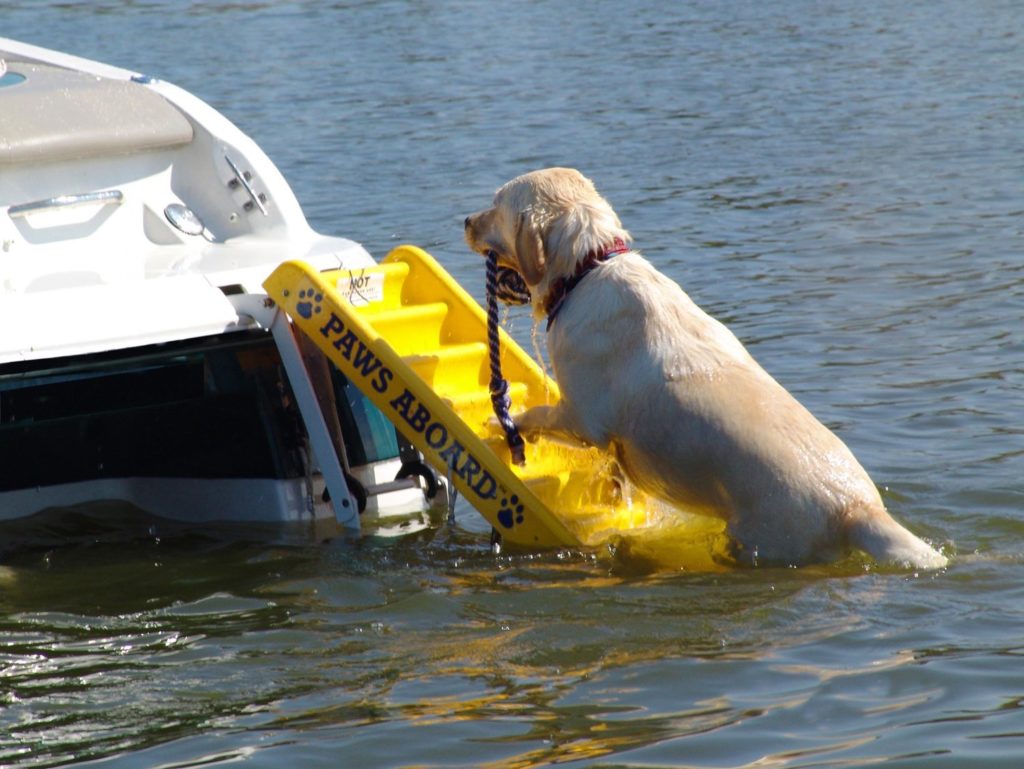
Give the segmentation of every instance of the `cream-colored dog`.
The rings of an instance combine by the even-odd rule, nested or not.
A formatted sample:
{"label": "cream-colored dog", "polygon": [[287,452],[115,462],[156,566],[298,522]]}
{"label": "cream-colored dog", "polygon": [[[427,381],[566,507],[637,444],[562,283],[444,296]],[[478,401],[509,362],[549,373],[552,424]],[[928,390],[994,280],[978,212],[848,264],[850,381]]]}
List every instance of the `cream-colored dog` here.
{"label": "cream-colored dog", "polygon": [[527,440],[539,432],[612,450],[626,475],[645,491],[685,509],[725,518],[739,559],[749,563],[798,564],[826,560],[858,547],[878,560],[928,568],[944,567],[946,558],[889,517],[874,484],[846,446],[754,361],[739,340],[723,325],[704,313],[679,287],[628,246],[630,235],[590,181],[573,169],[553,168],[522,175],[497,190],[493,206],[465,219],[465,237],[471,248],[480,253],[496,252],[499,264],[516,269],[529,285],[535,317],[548,317],[548,350],[562,397],[556,405],[529,409],[515,420]]}

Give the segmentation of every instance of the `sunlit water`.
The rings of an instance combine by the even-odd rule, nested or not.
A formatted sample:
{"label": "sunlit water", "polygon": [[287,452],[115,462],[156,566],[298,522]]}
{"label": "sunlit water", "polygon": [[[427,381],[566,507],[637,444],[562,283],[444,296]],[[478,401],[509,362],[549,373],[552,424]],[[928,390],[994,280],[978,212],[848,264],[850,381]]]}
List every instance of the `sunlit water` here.
{"label": "sunlit water", "polygon": [[[15,0],[1,9],[0,33],[133,68],[177,83],[214,104],[255,138],[280,166],[318,229],[359,239],[378,256],[402,241],[426,246],[480,297],[484,267],[462,244],[461,221],[510,176],[556,163],[582,168],[613,203],[642,251],[744,340],[761,363],[852,446],[900,520],[954,556],[949,569],[935,575],[879,570],[857,561],[827,568],[696,573],[657,570],[620,552],[491,556],[485,524],[467,507],[456,521],[401,540],[295,545],[268,542],[259,532],[186,530],[108,510],[4,534],[0,589],[0,764],[21,767],[87,762],[110,767],[207,766],[244,760],[251,766],[656,767],[1019,766],[1024,756],[1024,522],[1022,484],[1024,229],[1024,13],[1013,2],[547,2],[31,2]],[[518,311],[513,331],[529,350],[532,324]]]}

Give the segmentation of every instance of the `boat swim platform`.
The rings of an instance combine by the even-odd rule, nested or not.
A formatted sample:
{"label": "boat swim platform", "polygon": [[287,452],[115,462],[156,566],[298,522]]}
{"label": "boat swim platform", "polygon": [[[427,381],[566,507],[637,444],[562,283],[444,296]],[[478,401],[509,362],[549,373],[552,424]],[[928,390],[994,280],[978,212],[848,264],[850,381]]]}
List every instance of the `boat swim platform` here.
{"label": "boat swim platform", "polygon": [[[372,401],[438,472],[449,477],[459,491],[501,537],[504,544],[528,548],[595,547],[627,532],[640,533],[656,524],[658,505],[637,490],[624,488],[612,456],[599,450],[540,438],[525,445],[525,465],[513,465],[504,434],[494,421],[490,394],[486,312],[428,253],[414,246],[399,246],[375,267],[321,272],[298,260],[281,263],[263,284],[268,294],[304,334]],[[513,414],[534,406],[557,402],[560,394],[556,382],[501,328],[500,357],[503,377],[508,380]],[[689,551],[699,541],[707,553],[696,561],[710,561],[709,539],[721,533],[723,526],[700,516],[685,516]],[[633,543],[645,547],[642,535]]]}

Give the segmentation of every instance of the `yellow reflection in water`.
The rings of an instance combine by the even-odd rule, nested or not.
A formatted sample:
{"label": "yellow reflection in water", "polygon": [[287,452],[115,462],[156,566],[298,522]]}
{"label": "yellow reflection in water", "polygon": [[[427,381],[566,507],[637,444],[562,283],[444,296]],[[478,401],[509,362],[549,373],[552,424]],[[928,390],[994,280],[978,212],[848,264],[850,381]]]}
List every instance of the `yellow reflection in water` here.
{"label": "yellow reflection in water", "polygon": [[661,514],[653,526],[619,533],[612,538],[610,543],[617,565],[627,572],[647,573],[667,571],[726,571],[735,565],[730,553],[730,542],[724,521],[706,516],[671,514]]}

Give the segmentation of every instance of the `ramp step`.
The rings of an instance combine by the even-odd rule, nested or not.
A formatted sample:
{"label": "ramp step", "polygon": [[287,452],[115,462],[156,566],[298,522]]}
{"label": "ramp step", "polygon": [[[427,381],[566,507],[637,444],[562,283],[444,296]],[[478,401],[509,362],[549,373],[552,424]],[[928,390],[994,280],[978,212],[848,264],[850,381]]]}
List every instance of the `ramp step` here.
{"label": "ramp step", "polygon": [[441,343],[442,327],[449,311],[448,305],[442,301],[433,303],[410,305],[397,309],[376,312],[368,317],[372,326],[380,336],[392,341],[391,345],[398,354],[404,356],[439,347]]}
{"label": "ramp step", "polygon": [[426,382],[439,391],[459,391],[471,383],[477,390],[481,383],[487,381],[488,374],[487,363],[487,346],[482,342],[471,342],[460,344],[448,345],[435,349],[403,356],[403,360]]}

